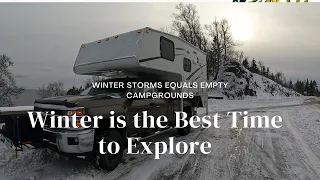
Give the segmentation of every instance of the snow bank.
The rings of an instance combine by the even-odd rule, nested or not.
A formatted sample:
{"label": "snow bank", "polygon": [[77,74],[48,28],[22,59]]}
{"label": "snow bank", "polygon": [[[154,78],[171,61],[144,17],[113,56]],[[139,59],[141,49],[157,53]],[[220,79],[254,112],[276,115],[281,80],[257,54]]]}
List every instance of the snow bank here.
{"label": "snow bank", "polygon": [[[14,175],[23,173],[24,172],[32,169],[36,169],[41,167],[45,164],[49,163],[59,158],[59,155],[50,151],[46,149],[30,149],[24,148],[24,151],[19,151],[18,153],[18,157],[16,158],[14,149],[6,146],[4,143],[0,142],[0,172],[1,176],[0,179],[8,179],[5,177],[14,177]],[[27,178],[31,178],[32,180],[32,177],[25,177]]]}
{"label": "snow bank", "polygon": [[300,94],[292,90],[290,90],[271,80],[265,77],[258,74],[252,73],[236,61],[231,61],[226,64],[224,68],[221,72],[217,81],[228,82],[228,87],[219,89],[220,88],[213,89],[208,93],[212,96],[218,96],[223,97],[226,99],[245,99],[249,98],[249,99],[253,98],[264,99],[290,97],[294,97],[301,96]]}
{"label": "snow bank", "polygon": [[[290,97],[286,98],[271,98],[267,99],[251,98],[240,100],[232,100],[222,99],[224,100],[216,99],[210,99],[208,109],[209,107],[209,113],[216,113],[219,111],[227,111],[241,109],[248,109],[248,110],[257,108],[270,107],[277,105],[278,106],[286,106],[302,104],[305,100],[305,98],[303,97]],[[205,108],[199,108],[197,113],[200,114],[204,114],[205,112]]]}

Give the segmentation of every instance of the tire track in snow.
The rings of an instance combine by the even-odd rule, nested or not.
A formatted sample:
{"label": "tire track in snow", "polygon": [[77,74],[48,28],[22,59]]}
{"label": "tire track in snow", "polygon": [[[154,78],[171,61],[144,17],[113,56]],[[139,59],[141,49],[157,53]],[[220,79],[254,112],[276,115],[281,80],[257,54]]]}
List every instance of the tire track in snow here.
{"label": "tire track in snow", "polygon": [[320,162],[319,158],[312,150],[306,142],[302,136],[299,131],[295,126],[294,122],[291,119],[288,114],[288,112],[284,112],[285,118],[282,119],[286,119],[283,121],[288,129],[289,129],[293,136],[296,140],[296,142],[300,144],[300,148],[301,148],[311,164],[315,173],[316,173],[319,178],[320,178]]}
{"label": "tire track in snow", "polygon": [[[211,158],[213,154],[217,152],[212,152],[206,155],[201,153],[197,147],[195,150],[195,154],[188,154],[182,155],[176,154],[177,159],[173,159],[173,163],[172,163],[165,168],[161,169],[157,172],[154,173],[151,179],[161,180],[172,179],[180,180],[189,179],[199,179],[199,177],[204,175],[208,175],[207,171],[212,172],[211,166],[213,165],[208,162],[214,158]],[[202,142],[206,141],[210,142],[212,146],[216,145],[212,142],[222,137],[219,132],[225,133],[228,127],[229,123],[226,121],[221,121],[225,123],[219,124],[223,130],[217,131],[212,130],[211,128],[207,129],[194,130],[194,132],[187,136],[182,137],[178,141],[183,141],[187,143],[197,141]],[[224,120],[228,117],[221,117],[221,120]],[[228,138],[230,137],[225,135],[221,138]],[[196,136],[191,134],[196,133]],[[212,176],[209,175],[212,180]],[[201,180],[205,178],[200,178]]]}
{"label": "tire track in snow", "polygon": [[[183,163],[181,168],[177,175],[174,179],[177,180],[192,179],[196,179],[200,176],[201,172],[205,167],[204,165],[206,160],[207,157],[208,159],[208,155],[202,154],[199,149],[198,147],[195,151],[195,154],[187,154],[184,162]],[[214,127],[210,127],[209,129],[201,129],[199,133],[196,137],[192,142],[193,142],[200,139],[200,136],[203,135],[209,131],[209,130]],[[221,126],[222,129],[226,129],[224,128],[228,125],[227,121],[224,121],[224,122]],[[221,117],[220,120],[224,120],[228,117]],[[199,142],[203,142],[206,140],[202,140]],[[210,145],[214,145],[213,143],[209,141],[212,144]],[[201,160],[198,159],[202,158],[201,159]]]}
{"label": "tire track in snow", "polygon": [[[319,179],[318,170],[319,172],[319,161],[313,157],[317,157],[308,146],[303,146],[302,151],[300,142],[307,143],[302,139],[291,135],[292,132],[297,132],[292,128],[284,126],[278,129],[264,129],[243,129],[239,137],[239,143],[233,147],[232,153],[234,156],[234,160],[231,164],[233,178],[229,179],[248,179],[249,177],[253,179]],[[288,109],[274,110],[271,106],[269,109],[265,109],[269,116],[274,115],[275,112],[285,114],[281,117],[286,120],[291,120],[286,116]],[[308,163],[311,158],[313,163]],[[259,111],[254,111],[250,113],[256,113]],[[310,157],[305,158],[305,154]]]}

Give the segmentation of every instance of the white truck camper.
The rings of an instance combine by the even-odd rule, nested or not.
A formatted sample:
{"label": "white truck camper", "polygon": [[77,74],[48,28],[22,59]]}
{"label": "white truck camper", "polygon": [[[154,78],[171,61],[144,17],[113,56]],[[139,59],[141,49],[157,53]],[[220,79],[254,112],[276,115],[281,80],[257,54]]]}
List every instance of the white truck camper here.
{"label": "white truck camper", "polygon": [[[92,161],[94,166],[110,171],[116,168],[121,162],[124,150],[132,137],[146,138],[160,131],[175,128],[178,135],[183,136],[187,135],[191,129],[190,123],[182,127],[177,125],[176,120],[177,115],[185,114],[184,119],[191,119],[196,112],[196,108],[201,107],[208,109],[208,100],[207,89],[192,85],[193,88],[181,86],[176,88],[158,87],[147,88],[143,87],[132,88],[126,87],[103,87],[95,88],[91,86],[79,94],[45,98],[35,100],[34,107],[33,119],[45,118],[43,125],[37,124],[37,128],[33,129],[29,120],[30,116],[24,110],[20,116],[15,115],[12,122],[13,115],[0,114],[0,125],[5,127],[0,131],[11,140],[12,144],[21,150],[26,143],[41,148],[47,148],[69,156],[84,156]],[[155,30],[148,27],[98,40],[81,46],[73,68],[76,75],[83,75],[104,76],[108,77],[102,83],[130,82],[157,83],[170,82],[188,84],[207,82],[206,54],[197,48],[178,37]],[[156,119],[160,117],[168,118],[163,125],[148,125],[149,119],[137,122],[139,126],[144,124],[146,128],[139,128],[135,125],[134,116],[140,112]],[[131,98],[127,97],[127,93],[141,93],[169,94],[194,94],[188,98],[182,97],[141,97]],[[115,141],[120,147],[118,153],[99,153],[101,139],[105,140],[105,145]],[[114,117],[125,116],[126,128],[111,128],[110,113],[115,112]],[[99,121],[99,126],[93,127],[96,121]],[[81,121],[86,118],[92,119],[85,122]]]}
{"label": "white truck camper", "polygon": [[[136,30],[102,39],[82,45],[74,65],[74,73],[80,75],[92,75],[101,76],[106,75],[111,72],[120,72],[126,75],[130,76],[149,77],[156,80],[175,82],[197,82],[198,85],[202,82],[207,82],[207,77],[206,54],[202,51],[179,37],[146,27],[142,29]],[[196,106],[205,108],[208,113],[208,97],[207,88],[196,88],[191,88],[179,89],[183,92],[193,92]]]}
{"label": "white truck camper", "polygon": [[[32,128],[26,109],[16,111],[12,109],[0,109],[0,133],[6,136],[2,140],[16,147],[17,152],[27,145],[42,148],[47,148],[69,156],[84,156],[93,161],[94,166],[110,171],[116,168],[121,162],[126,143],[130,137],[147,137],[159,131],[173,128],[177,130],[178,135],[185,136],[190,132],[191,126],[176,127],[175,115],[183,112],[190,119],[196,112],[196,108],[203,107],[208,111],[208,98],[207,89],[199,87],[193,88],[186,87],[170,88],[153,87],[151,92],[162,93],[186,93],[192,93],[194,97],[182,98],[153,98],[127,98],[126,93],[149,92],[148,88],[95,88],[91,86],[79,94],[51,97],[35,100],[33,118],[48,117],[41,126],[37,123],[36,128]],[[197,48],[178,37],[152,29],[147,27],[82,45],[74,65],[75,74],[84,75],[105,76],[109,78],[103,82],[165,82],[172,82],[192,84],[196,83],[207,82],[206,54]],[[137,128],[134,124],[134,115],[143,112],[156,118],[161,116],[168,117],[165,126],[155,126],[147,128]],[[99,143],[102,138],[106,140],[105,145],[115,141],[119,146],[119,152],[115,154],[107,153],[99,153]],[[116,112],[115,116],[126,115],[126,128],[110,128],[110,111]],[[83,117],[89,118],[99,116],[104,118],[99,120],[99,128],[91,128],[92,122],[88,121],[89,125],[80,123]],[[71,123],[76,126],[64,126]],[[65,128],[55,127],[59,124]]]}

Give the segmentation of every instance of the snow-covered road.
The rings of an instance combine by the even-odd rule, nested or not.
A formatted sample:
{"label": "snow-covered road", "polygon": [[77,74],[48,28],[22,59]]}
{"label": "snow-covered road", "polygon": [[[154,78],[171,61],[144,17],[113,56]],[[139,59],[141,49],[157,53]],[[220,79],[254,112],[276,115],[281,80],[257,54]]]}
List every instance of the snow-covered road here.
{"label": "snow-covered road", "polygon": [[[92,167],[89,162],[79,159],[68,160],[45,150],[33,150],[22,152],[18,159],[13,158],[15,153],[0,144],[0,179],[41,179],[45,180],[54,179],[75,179],[79,180],[102,179],[115,180],[126,179],[131,180],[156,179],[201,179],[205,180],[218,179],[312,179],[320,179],[320,100],[315,98],[295,98],[289,99],[249,100],[228,101],[224,100],[211,100],[210,111],[212,115],[221,111],[221,117],[219,121],[220,128],[198,129],[193,129],[189,135],[184,137],[178,137],[174,128],[151,138],[145,141],[168,141],[169,137],[175,136],[175,142],[182,141],[186,142],[197,141],[201,142],[208,141],[212,146],[211,153],[207,155],[202,154],[197,148],[195,155],[172,155],[168,154],[162,155],[160,160],[155,160],[153,155],[125,155],[122,163],[112,172],[101,171]],[[265,129],[247,129],[243,128],[231,129],[231,118],[223,112],[233,109],[249,110],[250,115],[266,115],[270,117],[280,115],[283,119],[283,126],[278,129],[273,128]],[[238,119],[239,124],[243,123],[242,119]],[[200,110],[199,115],[204,112]]]}

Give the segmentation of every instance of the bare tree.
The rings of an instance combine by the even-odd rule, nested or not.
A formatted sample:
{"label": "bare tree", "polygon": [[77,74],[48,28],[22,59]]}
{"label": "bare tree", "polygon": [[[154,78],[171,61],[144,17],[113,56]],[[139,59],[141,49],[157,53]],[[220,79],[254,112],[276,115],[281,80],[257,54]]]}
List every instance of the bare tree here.
{"label": "bare tree", "polygon": [[277,72],[274,77],[275,82],[280,83],[278,84],[283,84],[284,82],[284,74],[281,72]]}
{"label": "bare tree", "polygon": [[65,92],[63,88],[63,83],[61,82],[52,82],[54,83],[49,83],[47,86],[43,85],[42,86],[42,87],[38,89],[38,95],[42,98],[52,97],[57,96],[61,96],[65,95]]}
{"label": "bare tree", "polygon": [[234,57],[236,51],[235,48],[241,45],[241,43],[237,41],[233,38],[231,30],[231,26],[228,21],[227,19],[222,19],[220,22],[220,32],[218,33],[221,33],[222,41],[224,56],[224,61],[227,61],[229,57],[230,58]]}
{"label": "bare tree", "polygon": [[221,28],[220,26],[220,32],[222,37],[222,41],[224,54],[224,61],[228,60],[227,59],[227,54],[229,50],[229,48],[232,44],[229,43],[233,43],[232,40],[231,32],[230,31],[231,27],[226,19],[222,19],[220,24]]}
{"label": "bare tree", "polygon": [[200,19],[198,15],[195,5],[191,4],[187,4],[181,3],[176,6],[176,10],[178,10],[178,13],[174,13],[173,16],[174,17],[173,26],[174,30],[178,33],[178,36],[195,46],[204,51],[208,50],[207,49],[207,40],[204,33],[200,23]]}
{"label": "bare tree", "polygon": [[[227,20],[225,19],[218,20],[216,17],[215,19],[211,24],[207,25],[205,25],[205,28],[208,32],[208,34],[211,40],[210,46],[208,51],[211,55],[208,59],[208,66],[212,70],[207,73],[211,75],[216,79],[225,62],[229,59],[237,59],[239,58],[241,62],[243,58],[243,53],[236,50],[237,45],[238,46],[242,44],[236,41],[235,41],[232,35],[231,30],[231,26]],[[210,63],[211,60],[213,64]]]}
{"label": "bare tree", "polygon": [[231,26],[227,20],[225,19],[218,20],[217,17],[210,25],[206,25],[202,28],[197,10],[195,5],[181,3],[176,6],[176,10],[179,12],[173,14],[174,19],[173,24],[174,29],[180,37],[195,46],[207,53],[207,63],[208,77],[213,77],[213,79],[217,79],[219,72],[221,72],[225,63],[230,59],[237,59],[240,61],[242,61],[244,57],[243,53],[236,50],[237,46],[242,45],[233,38],[231,31]]}
{"label": "bare tree", "polygon": [[205,25],[206,30],[209,32],[209,36],[211,37],[212,41],[210,44],[210,49],[208,53],[209,54],[208,61],[208,75],[210,76],[214,76],[214,79],[216,79],[218,72],[219,68],[220,69],[222,57],[223,50],[222,43],[222,39],[220,31],[220,22],[219,22],[216,17],[215,20],[209,25]]}
{"label": "bare tree", "polygon": [[236,51],[236,53],[235,53],[237,61],[238,61],[241,65],[245,57],[244,56],[244,52],[242,51]]}
{"label": "bare tree", "polygon": [[0,106],[11,106],[13,105],[12,100],[13,97],[17,97],[24,89],[22,87],[18,87],[16,84],[16,81],[10,69],[14,65],[10,58],[4,54],[2,55],[0,55]]}
{"label": "bare tree", "polygon": [[170,34],[174,35],[175,33],[175,31],[173,29],[166,26],[167,27],[164,27],[160,28],[160,31]]}

